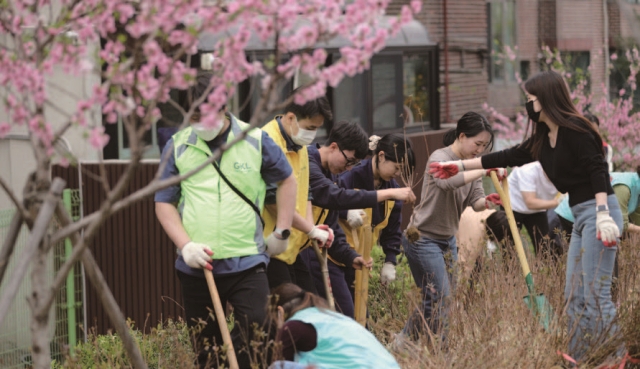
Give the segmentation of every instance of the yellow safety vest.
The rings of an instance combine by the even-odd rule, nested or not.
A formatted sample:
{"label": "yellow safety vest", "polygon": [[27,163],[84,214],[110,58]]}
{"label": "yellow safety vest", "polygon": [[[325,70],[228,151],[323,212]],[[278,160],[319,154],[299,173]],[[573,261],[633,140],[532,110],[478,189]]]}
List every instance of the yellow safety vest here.
{"label": "yellow safety vest", "polygon": [[[361,255],[363,254],[364,246],[362,243],[364,239],[364,227],[360,227],[356,229],[351,228],[346,220],[339,219],[339,223],[345,234],[347,241],[356,252]],[[380,232],[387,226],[389,218],[395,204],[395,200],[384,200],[385,214],[383,221],[376,225],[372,231],[373,232],[372,243],[371,248],[378,243]],[[366,216],[366,221],[371,222],[372,216],[372,208],[364,209]],[[353,236],[354,230],[356,233],[360,244],[356,246]],[[340,263],[329,257],[329,259],[337,265],[344,266],[344,264]]]}
{"label": "yellow safety vest", "polygon": [[[308,151],[306,145],[296,152],[287,150],[286,141],[281,132],[280,127],[276,119],[274,119],[262,128],[284,152],[288,161],[292,168],[297,182],[296,207],[296,212],[305,219],[306,217],[308,202],[309,180],[309,166]],[[273,257],[290,265],[294,263],[300,249],[309,238],[306,234],[296,229],[292,229],[289,239],[287,251]],[[265,222],[264,235],[265,239],[274,230],[277,218],[268,211],[263,209],[262,215]]]}

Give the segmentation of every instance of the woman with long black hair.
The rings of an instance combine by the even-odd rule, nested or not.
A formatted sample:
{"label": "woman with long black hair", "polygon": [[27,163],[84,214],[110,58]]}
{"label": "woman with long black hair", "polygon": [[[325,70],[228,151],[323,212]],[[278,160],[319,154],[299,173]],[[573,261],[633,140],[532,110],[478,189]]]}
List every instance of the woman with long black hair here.
{"label": "woman with long black hair", "polygon": [[622,227],[622,215],[611,185],[601,137],[591,123],[578,112],[572,102],[567,85],[558,73],[551,71],[539,73],[526,81],[524,86],[527,99],[526,107],[530,120],[529,136],[520,144],[508,149],[473,159],[449,161],[431,164],[431,172],[435,177],[446,178],[461,171],[495,167],[518,166],[538,160],[547,176],[560,192],[569,194],[570,205],[575,221],[568,253],[565,290],[570,337],[569,354],[576,360],[582,359],[594,342],[602,342],[606,335],[616,333],[618,329],[614,322],[616,309],[611,297],[611,287],[617,241]]}

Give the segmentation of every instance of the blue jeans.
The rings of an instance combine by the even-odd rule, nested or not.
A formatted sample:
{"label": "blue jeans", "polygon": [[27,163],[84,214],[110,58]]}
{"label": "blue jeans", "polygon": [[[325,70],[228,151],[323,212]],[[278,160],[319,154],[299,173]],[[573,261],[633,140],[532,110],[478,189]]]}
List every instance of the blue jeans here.
{"label": "blue jeans", "polygon": [[[612,278],[617,247],[605,247],[601,241],[596,238],[596,207],[594,199],[576,205],[571,208],[575,221],[568,253],[565,290],[565,298],[567,302],[568,325],[568,331],[570,335],[569,354],[576,360],[581,360],[591,346],[603,342],[608,335],[618,333],[619,329],[613,321],[616,315],[616,308],[612,300],[611,290]],[[615,195],[609,195],[607,199],[610,215],[622,231],[622,215]],[[622,354],[622,350],[617,354]]]}
{"label": "blue jeans", "polygon": [[403,330],[404,333],[415,338],[419,334],[426,323],[432,332],[443,332],[446,328],[446,318],[448,314],[447,300],[454,286],[454,277],[458,259],[457,246],[455,236],[442,240],[431,239],[422,237],[414,243],[409,242],[403,234],[402,242],[413,277],[417,285],[421,289],[423,298],[421,313],[417,308],[409,318]]}

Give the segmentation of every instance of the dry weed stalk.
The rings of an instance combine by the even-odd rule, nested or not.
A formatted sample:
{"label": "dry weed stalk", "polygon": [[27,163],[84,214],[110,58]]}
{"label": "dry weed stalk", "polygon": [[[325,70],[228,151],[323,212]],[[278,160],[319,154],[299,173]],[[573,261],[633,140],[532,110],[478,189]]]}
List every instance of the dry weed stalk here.
{"label": "dry weed stalk", "polygon": [[[449,303],[449,314],[446,339],[444,344],[435,338],[440,335],[425,333],[416,342],[407,342],[403,350],[396,352],[396,357],[403,368],[551,368],[557,365],[570,366],[558,352],[566,353],[568,344],[567,316],[565,310],[564,284],[566,269],[566,253],[560,261],[548,252],[535,256],[529,251],[527,256],[530,262],[539,291],[545,295],[556,313],[550,332],[546,332],[523,301],[527,291],[519,263],[512,246],[506,244],[501,254],[490,257],[485,253],[481,254],[478,267],[468,278],[458,280]],[[625,346],[631,357],[640,357],[640,274],[637,267],[640,263],[640,238],[622,241],[619,257],[619,274],[616,280],[618,312],[617,322],[622,332],[604,337],[595,337],[587,357],[579,364],[581,369],[613,367],[619,368],[622,360],[612,355],[616,348]],[[405,315],[396,313],[406,309],[389,303],[404,303],[413,308],[420,306],[420,294],[417,287],[403,293],[403,299],[383,298],[379,303],[394,314],[371,325],[374,333],[383,341],[391,342],[392,332],[398,332],[405,323]]]}
{"label": "dry weed stalk", "polygon": [[[409,187],[414,188],[427,178],[428,174],[428,168],[426,168],[421,178],[415,178],[414,168],[410,168],[406,165],[402,165],[402,169],[401,178],[404,184]],[[417,241],[420,236],[418,229],[413,224],[412,218],[409,223],[409,226],[406,230],[407,239],[412,243]],[[409,116],[403,114],[404,121],[403,128],[403,135],[406,146],[407,136],[406,129],[411,123],[409,120]],[[430,156],[430,152],[424,129],[424,125],[421,124],[420,127],[422,131],[422,136],[425,144],[426,158]],[[419,106],[417,107],[419,120],[422,121],[423,114]],[[409,96],[409,106],[412,105],[413,96]],[[404,163],[408,163],[408,158],[405,151]],[[428,184],[424,191],[428,191]],[[413,206],[415,211],[415,203]],[[417,199],[418,203],[419,199]]]}

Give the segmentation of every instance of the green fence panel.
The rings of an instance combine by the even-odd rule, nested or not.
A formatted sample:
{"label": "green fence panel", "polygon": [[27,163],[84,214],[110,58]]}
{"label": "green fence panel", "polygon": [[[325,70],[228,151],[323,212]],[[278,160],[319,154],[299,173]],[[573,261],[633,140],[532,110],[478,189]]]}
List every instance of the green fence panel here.
{"label": "green fence panel", "polygon": [[[51,358],[61,362],[67,353],[72,352],[74,347],[85,338],[83,323],[84,315],[83,307],[84,296],[83,292],[84,282],[81,264],[76,263],[67,277],[66,283],[56,295],[55,308],[50,316],[51,328]],[[19,292],[9,314],[0,328],[0,368],[13,369],[21,369],[31,367],[31,355],[30,351],[31,343],[30,320],[31,312],[26,299],[31,290],[30,272],[20,286]],[[72,250],[72,244],[68,239],[54,246],[50,261],[47,266],[52,276],[68,258]],[[79,191],[66,189],[63,194],[64,204],[74,220],[79,219],[81,206]],[[12,258],[5,276],[10,276],[14,261],[22,252],[26,244],[29,232],[27,228],[23,226],[17,240]],[[16,209],[5,209],[0,211],[0,243],[4,240]],[[7,281],[6,277],[0,288],[0,296]],[[58,227],[54,221],[53,227]]]}

